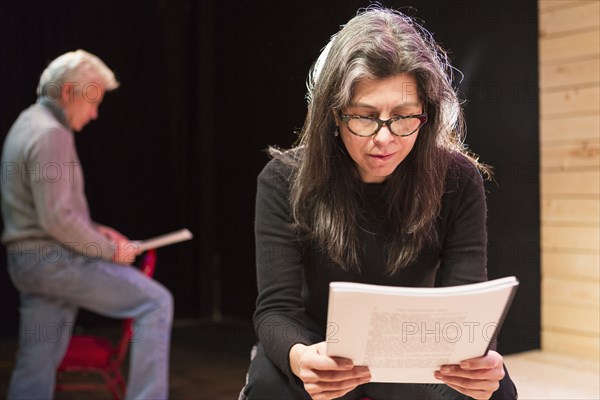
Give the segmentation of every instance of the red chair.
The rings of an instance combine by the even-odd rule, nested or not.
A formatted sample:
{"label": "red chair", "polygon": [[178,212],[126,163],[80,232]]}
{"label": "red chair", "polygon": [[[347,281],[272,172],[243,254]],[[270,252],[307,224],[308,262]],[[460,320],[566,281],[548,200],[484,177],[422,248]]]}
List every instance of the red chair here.
{"label": "red chair", "polygon": [[[121,373],[121,367],[126,357],[130,341],[133,334],[133,319],[127,319],[123,321],[122,335],[115,347],[107,337],[76,335],[72,336],[64,358],[58,368],[56,391],[92,391],[107,390],[111,392],[115,400],[123,399],[125,392],[125,382]],[[156,263],[156,251],[153,249],[146,252],[140,265],[140,269],[146,276],[153,277]],[[88,373],[99,375],[103,378],[104,383],[91,383],[85,382]]]}

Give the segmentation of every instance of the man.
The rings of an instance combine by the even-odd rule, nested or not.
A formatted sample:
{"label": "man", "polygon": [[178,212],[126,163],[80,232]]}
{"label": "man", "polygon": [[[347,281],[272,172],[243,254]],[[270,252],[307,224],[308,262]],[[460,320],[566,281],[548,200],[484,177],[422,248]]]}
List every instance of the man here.
{"label": "man", "polygon": [[98,109],[105,93],[119,87],[114,74],[99,58],[80,49],[62,55],[51,62],[40,77],[37,102],[22,112],[10,130],[4,144],[2,154],[1,204],[4,223],[2,241],[7,247],[9,275],[20,294],[20,335],[16,364],[9,384],[8,399],[49,399],[53,397],[56,369],[64,356],[79,306],[112,318],[135,318],[136,328],[133,340],[127,391],[127,399],[165,399],[168,395],[168,363],[173,301],[169,291],[134,268],[129,267],[138,252],[134,243],[112,228],[91,221],[85,196],[82,171],[74,144],[74,132],[79,132],[92,120],[98,118]]}

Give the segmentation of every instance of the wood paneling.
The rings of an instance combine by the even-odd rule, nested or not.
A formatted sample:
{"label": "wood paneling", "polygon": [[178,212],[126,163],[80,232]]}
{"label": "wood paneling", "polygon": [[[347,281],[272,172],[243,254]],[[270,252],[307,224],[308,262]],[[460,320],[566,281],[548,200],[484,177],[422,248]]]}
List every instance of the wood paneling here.
{"label": "wood paneling", "polygon": [[567,140],[588,139],[586,138],[598,139],[600,130],[600,117],[595,113],[588,113],[588,115],[572,116],[565,118],[558,118],[550,116],[541,119],[540,124],[540,139],[543,144],[549,141],[559,140],[563,141]]}
{"label": "wood paneling", "polygon": [[543,224],[541,231],[542,249],[547,250],[565,249],[583,252],[592,252],[597,251],[600,240],[600,227],[596,226],[558,226]]}
{"label": "wood paneling", "polygon": [[582,307],[596,309],[600,314],[600,309],[598,305],[600,300],[600,287],[597,282],[592,280],[588,281],[567,281],[563,279],[554,277],[545,277],[542,286],[542,290],[545,301],[566,306]]}
{"label": "wood paneling", "polygon": [[578,5],[585,4],[591,1],[597,1],[595,0],[541,0],[537,2],[540,13],[548,13],[549,11],[563,8],[576,6]]}
{"label": "wood paneling", "polygon": [[542,303],[542,329],[547,328],[557,331],[561,331],[567,333],[589,335],[600,335],[600,313],[598,307],[593,307],[573,306],[554,303],[544,300]]}
{"label": "wood paneling", "polygon": [[570,172],[543,172],[541,176],[541,193],[544,199],[545,195],[571,195],[575,194],[586,195],[598,195],[600,192],[600,175],[597,169],[588,171]]}
{"label": "wood paneling", "polygon": [[564,1],[542,0],[538,2],[540,14],[539,70],[540,74],[540,134],[542,286],[542,349],[595,359],[600,356],[600,132],[600,1]]}
{"label": "wood paneling", "polygon": [[598,86],[587,88],[576,88],[555,92],[543,92],[540,96],[540,109],[542,117],[552,114],[568,114],[586,112],[597,112],[600,108],[600,91]]}
{"label": "wood paneling", "polygon": [[600,355],[600,342],[597,335],[587,335],[567,333],[545,329],[542,333],[542,348],[551,350],[551,351],[575,356],[585,358],[598,359]]}
{"label": "wood paneling", "polygon": [[540,88],[545,89],[567,86],[569,85],[574,86],[600,82],[600,58],[566,63],[548,65],[540,68]]}
{"label": "wood paneling", "polygon": [[541,209],[541,217],[542,223],[557,223],[555,222],[569,223],[592,224],[597,226],[600,222],[600,203],[598,198],[589,199],[577,198],[547,198],[542,198]]}
{"label": "wood paneling", "polygon": [[549,169],[555,169],[566,170],[570,168],[577,168],[588,167],[592,168],[600,166],[600,139],[596,138],[594,139],[574,140],[567,142],[563,142],[551,145],[542,146],[541,151],[541,166],[542,170]]}
{"label": "wood paneling", "polygon": [[596,55],[600,54],[600,33],[597,29],[593,31],[571,35],[548,38],[540,41],[540,60],[542,67],[552,62],[556,63],[559,61],[572,62],[576,59],[588,59]]}
{"label": "wood paneling", "polygon": [[598,16],[600,13],[600,2],[594,1],[580,3],[573,7],[562,9],[548,9],[540,20],[539,32],[541,37],[549,35],[593,28],[598,26]]}
{"label": "wood paneling", "polygon": [[600,254],[596,253],[581,253],[553,251],[549,250],[547,251],[542,251],[542,277],[550,277],[561,278],[566,281],[586,280],[597,283],[600,278]]}

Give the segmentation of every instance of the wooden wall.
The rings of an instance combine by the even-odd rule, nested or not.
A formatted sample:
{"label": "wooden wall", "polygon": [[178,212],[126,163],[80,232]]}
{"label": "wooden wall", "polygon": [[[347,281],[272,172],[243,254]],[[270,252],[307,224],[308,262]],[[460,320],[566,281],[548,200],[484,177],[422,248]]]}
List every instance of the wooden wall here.
{"label": "wooden wall", "polygon": [[542,346],[544,350],[598,359],[600,338],[599,304],[600,236],[599,188],[600,84],[600,1],[539,0],[539,38],[540,106],[541,214],[542,286]]}

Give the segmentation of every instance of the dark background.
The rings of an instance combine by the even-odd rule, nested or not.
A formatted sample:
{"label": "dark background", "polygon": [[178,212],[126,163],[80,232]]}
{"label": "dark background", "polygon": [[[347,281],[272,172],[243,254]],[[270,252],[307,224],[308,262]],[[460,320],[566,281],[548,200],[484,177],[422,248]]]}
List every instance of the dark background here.
{"label": "dark background", "polygon": [[[361,7],[369,5],[369,1],[347,0],[331,1],[107,0],[103,1],[3,0],[0,4],[0,90],[0,136],[2,140],[19,112],[35,101],[35,91],[39,76],[50,60],[67,51],[82,48],[99,56],[116,74],[123,86],[107,96],[100,109],[100,118],[75,136],[86,177],[86,191],[94,219],[117,229],[137,240],[185,227],[195,232],[195,240],[160,249],[156,278],[170,288],[176,299],[176,317],[250,321],[256,295],[253,236],[253,219],[256,176],[267,160],[264,150],[267,145],[291,146],[305,116],[306,73],[331,35]],[[516,275],[522,283],[500,337],[500,352],[509,353],[540,347],[539,191],[538,186],[537,1],[387,1],[381,3],[419,18],[448,52],[464,78],[455,82],[465,100],[468,129],[467,144],[495,169],[495,182],[488,182],[489,278]],[[18,324],[18,296],[7,275],[4,253],[0,254],[0,336],[15,336]]]}

